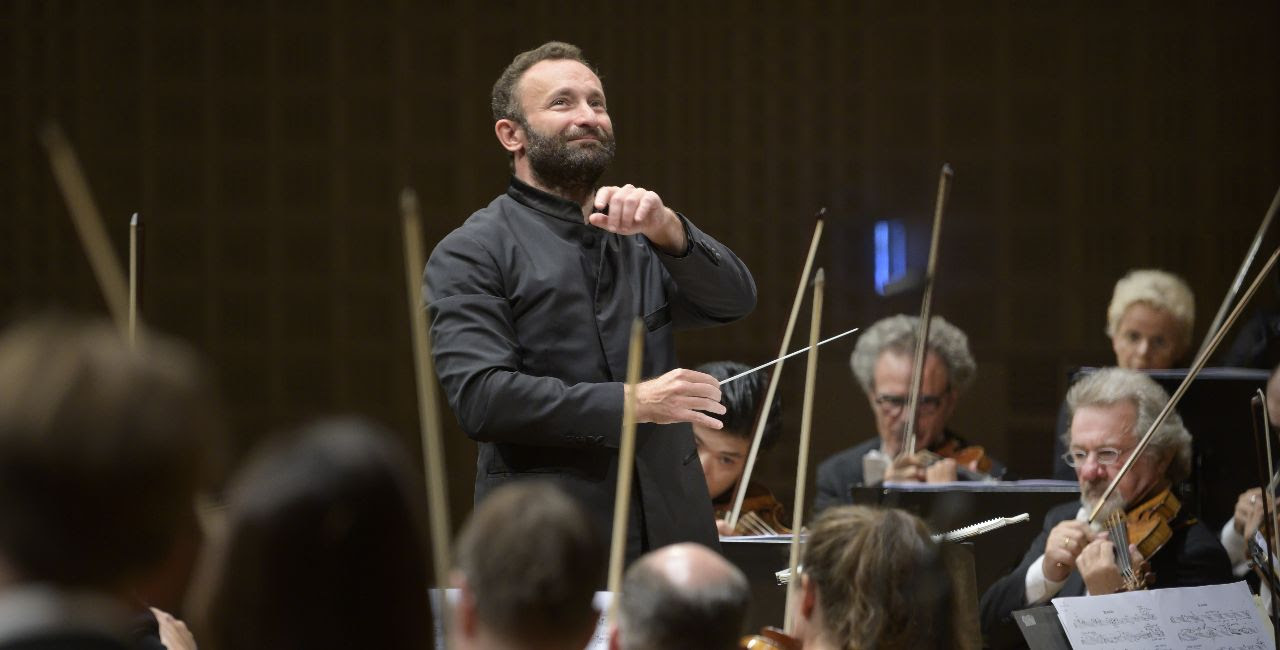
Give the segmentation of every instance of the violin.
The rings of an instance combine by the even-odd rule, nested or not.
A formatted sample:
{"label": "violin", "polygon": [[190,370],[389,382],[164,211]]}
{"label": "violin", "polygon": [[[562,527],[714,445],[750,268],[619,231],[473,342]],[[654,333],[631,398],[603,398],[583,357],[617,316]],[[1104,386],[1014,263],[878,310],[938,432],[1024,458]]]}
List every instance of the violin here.
{"label": "violin", "polygon": [[737,646],[739,650],[802,650],[802,645],[800,639],[788,635],[776,627],[766,627],[761,630],[760,634],[743,636]]}
{"label": "violin", "polygon": [[1151,584],[1153,578],[1144,561],[1143,566],[1133,567],[1128,551],[1128,545],[1134,545],[1144,560],[1148,560],[1166,544],[1172,536],[1173,530],[1170,522],[1177,516],[1181,506],[1171,487],[1167,487],[1157,494],[1125,513],[1115,512],[1106,519],[1105,526],[1112,540],[1126,540],[1125,544],[1115,543],[1116,560],[1127,590],[1131,591],[1144,589]]}
{"label": "violin", "polygon": [[[916,457],[926,468],[944,459],[951,459],[955,461],[957,477],[963,480],[974,481],[992,482],[998,479],[990,474],[993,465],[990,457],[985,455],[985,450],[982,446],[974,445],[965,446],[957,439],[951,438],[944,441],[940,447],[931,450],[927,449],[917,452]],[[970,468],[976,462],[976,470]]]}
{"label": "violin", "polygon": [[[785,514],[784,508],[769,489],[757,483],[752,482],[748,485],[737,525],[734,529],[734,534],[747,536],[788,534],[792,532],[783,522]],[[732,498],[722,502],[718,500],[713,504],[716,518],[728,520],[733,507]]]}
{"label": "violin", "polygon": [[962,470],[968,470],[969,475],[974,473],[968,468],[976,462],[977,472],[981,475],[976,478],[989,477],[989,473],[992,467],[992,462],[985,454],[985,449],[978,445],[963,446],[959,440],[952,438],[947,440],[937,449],[925,451],[926,457],[930,457],[931,463],[943,459],[951,459],[955,461],[957,466],[957,471],[963,474]]}

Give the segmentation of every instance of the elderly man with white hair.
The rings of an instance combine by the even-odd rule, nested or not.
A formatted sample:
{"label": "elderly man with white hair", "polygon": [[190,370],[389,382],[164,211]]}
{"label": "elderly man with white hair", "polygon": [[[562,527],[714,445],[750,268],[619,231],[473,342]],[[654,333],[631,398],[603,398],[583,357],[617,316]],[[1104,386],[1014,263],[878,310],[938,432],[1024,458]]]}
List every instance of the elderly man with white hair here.
{"label": "elderly man with white hair", "polygon": [[[977,370],[965,333],[941,317],[932,317],[917,409],[916,430],[916,447],[911,454],[899,454],[908,417],[906,406],[910,390],[919,318],[899,314],[879,321],[862,334],[851,357],[852,370],[868,399],[875,418],[877,436],[832,456],[819,465],[815,509],[820,511],[828,506],[851,502],[850,491],[851,486],[891,481],[947,482],[957,480],[957,464],[948,458],[930,465],[922,452],[938,450],[949,445],[963,447],[967,444],[946,427],[959,396],[971,383]],[[990,475],[999,476],[1004,473],[1004,467],[993,460]]]}
{"label": "elderly man with white hair", "polygon": [[[1052,508],[1046,515],[1042,532],[1030,547],[1019,567],[989,588],[981,600],[984,634],[1011,623],[1010,614],[1015,610],[1044,603],[1055,597],[1110,594],[1123,588],[1115,556],[1115,540],[1087,524],[1085,520],[1169,399],[1167,393],[1147,375],[1122,368],[1107,368],[1083,378],[1068,391],[1067,402],[1071,415],[1065,460],[1074,469],[1081,491],[1081,500]],[[1148,563],[1153,581],[1151,589],[1224,583],[1233,579],[1228,557],[1215,535],[1180,506],[1169,523],[1172,537],[1150,557],[1144,558],[1125,540],[1131,559]],[[1143,452],[1117,484],[1118,504],[1128,509],[1162,496],[1190,474],[1192,438],[1175,412],[1166,419]]]}

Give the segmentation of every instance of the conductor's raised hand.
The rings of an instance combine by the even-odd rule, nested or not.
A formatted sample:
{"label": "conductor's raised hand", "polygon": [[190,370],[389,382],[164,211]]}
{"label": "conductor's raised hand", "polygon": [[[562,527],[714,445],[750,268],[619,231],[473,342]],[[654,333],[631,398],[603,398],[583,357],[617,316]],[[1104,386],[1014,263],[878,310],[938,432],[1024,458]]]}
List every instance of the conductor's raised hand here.
{"label": "conductor's raised hand", "polygon": [[722,429],[722,422],[706,413],[724,414],[727,408],[720,403],[721,393],[717,379],[705,373],[686,369],[674,369],[656,378],[637,384],[635,390],[637,401],[636,421],[663,424],[682,422],[698,424],[714,429]]}
{"label": "conductor's raised hand", "polygon": [[683,225],[673,211],[665,206],[660,196],[655,192],[629,184],[622,186],[605,186],[597,190],[594,201],[594,212],[587,217],[590,224],[605,230],[623,235],[642,234],[658,247],[671,254],[679,255],[685,251],[687,244]]}

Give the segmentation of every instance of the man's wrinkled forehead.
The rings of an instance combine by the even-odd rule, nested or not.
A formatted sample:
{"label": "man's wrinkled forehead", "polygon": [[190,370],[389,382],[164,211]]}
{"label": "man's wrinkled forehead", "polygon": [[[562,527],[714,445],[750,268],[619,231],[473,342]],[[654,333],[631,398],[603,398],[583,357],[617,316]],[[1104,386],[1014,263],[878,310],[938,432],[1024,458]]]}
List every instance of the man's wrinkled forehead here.
{"label": "man's wrinkled forehead", "polygon": [[521,75],[516,86],[522,106],[563,90],[585,90],[603,95],[604,93],[601,81],[587,66],[578,61],[570,59],[550,59],[541,61],[532,66]]}

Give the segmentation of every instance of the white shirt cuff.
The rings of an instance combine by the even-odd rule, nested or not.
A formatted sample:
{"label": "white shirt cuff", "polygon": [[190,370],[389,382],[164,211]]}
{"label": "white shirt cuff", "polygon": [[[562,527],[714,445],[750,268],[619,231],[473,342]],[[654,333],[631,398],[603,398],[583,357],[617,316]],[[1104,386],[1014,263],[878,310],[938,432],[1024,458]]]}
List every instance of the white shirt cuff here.
{"label": "white shirt cuff", "polygon": [[1248,572],[1246,540],[1234,529],[1234,520],[1229,519],[1224,525],[1220,534],[1220,542],[1226,551],[1232,565],[1234,574],[1238,577]]}
{"label": "white shirt cuff", "polygon": [[1027,570],[1025,578],[1025,587],[1026,605],[1037,605],[1045,603],[1059,592],[1066,581],[1058,582],[1049,580],[1043,573],[1043,565],[1044,557],[1042,553]]}

